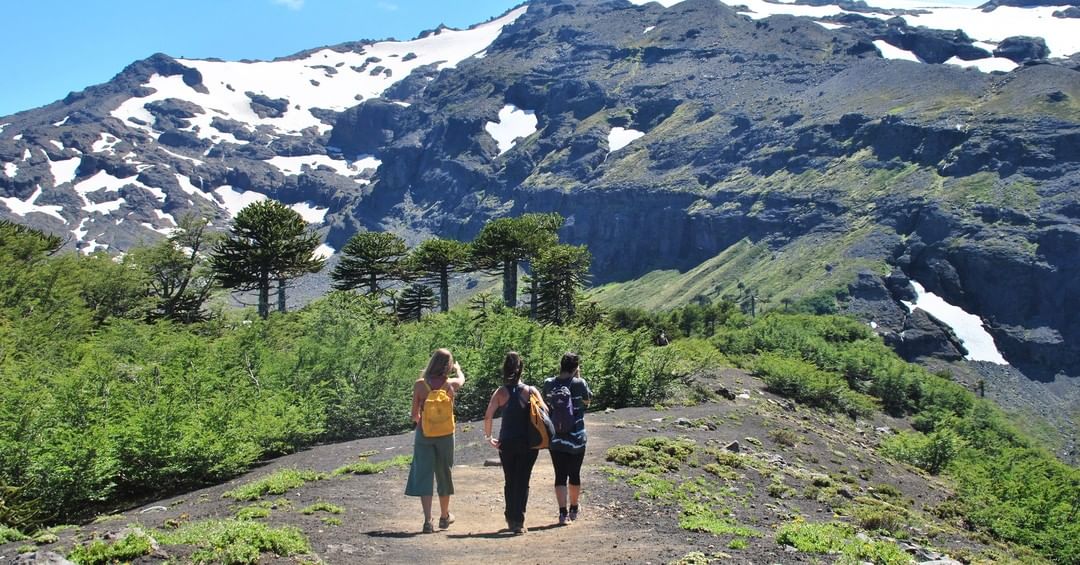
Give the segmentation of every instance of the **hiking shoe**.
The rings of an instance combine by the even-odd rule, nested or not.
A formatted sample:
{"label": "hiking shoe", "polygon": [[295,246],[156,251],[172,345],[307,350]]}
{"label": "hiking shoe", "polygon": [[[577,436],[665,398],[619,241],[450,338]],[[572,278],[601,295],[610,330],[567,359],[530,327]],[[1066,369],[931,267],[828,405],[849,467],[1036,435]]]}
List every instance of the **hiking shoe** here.
{"label": "hiking shoe", "polygon": [[529,531],[528,530],[524,525],[518,525],[513,530],[514,534],[520,535],[525,534]]}
{"label": "hiking shoe", "polygon": [[561,527],[562,526],[567,524],[569,520],[567,514],[560,513],[558,519],[558,523]]}
{"label": "hiking shoe", "polygon": [[426,534],[428,534],[433,533],[434,529],[431,521],[425,521],[423,525],[422,532]]}
{"label": "hiking shoe", "polygon": [[447,517],[440,517],[439,522],[439,529],[448,529],[449,525],[455,522],[455,518],[452,513],[448,513]]}
{"label": "hiking shoe", "polygon": [[568,520],[572,522],[577,520],[578,518],[578,511],[577,509],[573,509],[569,511],[568,516],[567,515]]}

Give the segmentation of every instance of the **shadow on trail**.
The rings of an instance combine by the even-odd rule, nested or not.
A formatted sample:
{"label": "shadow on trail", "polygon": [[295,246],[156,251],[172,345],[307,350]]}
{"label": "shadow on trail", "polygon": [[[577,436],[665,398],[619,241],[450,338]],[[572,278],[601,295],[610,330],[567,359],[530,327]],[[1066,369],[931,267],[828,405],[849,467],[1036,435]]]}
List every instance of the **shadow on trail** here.
{"label": "shadow on trail", "polygon": [[431,534],[424,534],[421,532],[404,532],[380,530],[375,530],[373,531],[364,532],[364,534],[370,537],[400,539],[404,539]]}
{"label": "shadow on trail", "polygon": [[[524,534],[517,534],[508,529],[504,528],[494,532],[485,532],[462,534],[446,534],[447,539],[467,539],[471,538],[492,539],[515,537]],[[529,532],[536,532],[563,527],[558,524],[550,524],[548,525],[531,527],[527,528]]]}

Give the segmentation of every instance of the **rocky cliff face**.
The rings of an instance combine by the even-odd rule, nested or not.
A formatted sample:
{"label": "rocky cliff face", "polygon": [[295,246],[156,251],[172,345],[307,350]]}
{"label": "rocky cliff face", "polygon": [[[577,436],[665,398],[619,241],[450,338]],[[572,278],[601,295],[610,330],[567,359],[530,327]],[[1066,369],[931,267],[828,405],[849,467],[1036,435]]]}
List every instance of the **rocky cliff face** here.
{"label": "rocky cliff face", "polygon": [[[1072,315],[1080,287],[1080,68],[1068,38],[1018,29],[1016,37],[993,39],[923,26],[925,13],[877,9],[857,3],[804,2],[795,6],[814,18],[767,14],[783,6],[759,2],[736,8],[711,0],[637,4],[619,0],[539,0],[486,24],[464,31],[440,29],[412,42],[350,44],[302,53],[273,63],[186,62],[159,55],[132,65],[113,80],[40,109],[0,119],[1,214],[72,236],[79,249],[120,251],[168,230],[179,213],[209,214],[220,227],[246,202],[269,197],[291,204],[324,232],[330,253],[360,229],[389,229],[416,241],[431,234],[468,239],[492,216],[556,210],[568,218],[563,238],[592,248],[596,282],[625,281],[659,269],[689,270],[719,256],[738,257],[694,292],[719,297],[737,281],[749,281],[779,299],[850,287],[865,316],[883,321],[882,331],[939,337],[907,340],[910,354],[964,355],[932,319],[905,314],[885,276],[895,269],[985,320],[1010,362],[1035,376],[1080,375],[1080,323]],[[260,86],[258,78],[269,73],[292,77],[288,90]],[[1006,65],[1010,72],[981,72],[966,65]]]}

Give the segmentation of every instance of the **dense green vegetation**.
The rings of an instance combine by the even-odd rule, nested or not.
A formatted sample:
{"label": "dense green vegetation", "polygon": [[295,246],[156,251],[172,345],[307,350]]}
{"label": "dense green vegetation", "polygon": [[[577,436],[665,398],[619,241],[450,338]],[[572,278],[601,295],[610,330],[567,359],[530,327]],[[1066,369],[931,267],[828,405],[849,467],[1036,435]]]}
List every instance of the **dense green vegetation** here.
{"label": "dense green vegetation", "polygon": [[942,473],[955,481],[958,495],[937,510],[944,516],[962,518],[968,525],[1001,539],[1033,547],[1057,563],[1080,563],[1080,471],[1061,462],[1017,431],[997,408],[942,375],[934,375],[917,366],[903,362],[863,324],[843,317],[772,314],[738,327],[721,326],[712,341],[726,356],[758,372],[770,388],[812,405],[857,416],[876,405],[895,415],[910,415],[915,432],[897,435],[883,445],[883,453],[935,473]]}
{"label": "dense green vegetation", "polygon": [[673,362],[674,350],[653,347],[647,331],[612,330],[605,326],[560,328],[538,325],[511,309],[493,305],[479,312],[464,309],[426,318],[421,323],[399,324],[380,301],[347,292],[334,292],[299,312],[271,315],[266,321],[249,313],[220,314],[208,321],[184,325],[165,319],[147,323],[144,273],[134,264],[97,255],[89,257],[54,252],[57,243],[31,231],[9,232],[0,241],[0,450],[0,521],[18,527],[87,516],[99,504],[224,480],[266,457],[291,451],[311,443],[400,432],[409,428],[409,389],[435,347],[450,347],[470,378],[457,403],[460,418],[478,418],[499,381],[498,369],[506,350],[518,349],[527,361],[525,380],[535,382],[556,372],[558,359],[565,350],[581,351],[599,407],[651,404],[664,397],[666,387],[690,368]]}
{"label": "dense green vegetation", "polygon": [[[153,291],[147,254],[131,253],[132,260],[58,253],[58,240],[5,224],[0,233],[0,523],[26,530],[38,524],[85,517],[100,504],[187,488],[232,477],[260,459],[317,442],[387,434],[409,429],[409,387],[435,347],[450,347],[470,378],[457,403],[460,418],[478,418],[498,380],[498,368],[507,349],[519,350],[526,359],[525,381],[536,382],[554,372],[562,351],[579,350],[595,396],[593,409],[660,402],[680,378],[705,366],[733,363],[755,371],[771,390],[822,409],[859,419],[878,409],[911,419],[914,431],[894,436],[881,446],[884,454],[950,478],[956,483],[957,496],[936,511],[998,538],[1032,547],[1058,563],[1080,563],[1080,473],[1053,458],[1008,424],[1001,412],[948,379],[902,361],[863,324],[843,317],[810,314],[830,311],[836,296],[832,294],[771,306],[771,311],[754,317],[753,290],[744,288],[729,300],[706,300],[664,313],[579,305],[565,327],[539,325],[514,309],[490,299],[404,325],[379,298],[335,291],[297,312],[272,314],[265,320],[246,312],[212,312],[185,307],[185,315],[163,315],[165,295]],[[694,447],[657,440],[615,450],[612,459],[641,471],[638,487],[647,494],[664,479],[655,476]],[[685,528],[752,536],[725,521],[691,484],[678,503]],[[179,278],[197,278],[192,260],[166,253],[179,266]],[[402,461],[361,463],[340,472],[376,472]],[[719,458],[704,469],[720,479],[732,473]],[[661,330],[673,341],[669,347],[653,346]]]}

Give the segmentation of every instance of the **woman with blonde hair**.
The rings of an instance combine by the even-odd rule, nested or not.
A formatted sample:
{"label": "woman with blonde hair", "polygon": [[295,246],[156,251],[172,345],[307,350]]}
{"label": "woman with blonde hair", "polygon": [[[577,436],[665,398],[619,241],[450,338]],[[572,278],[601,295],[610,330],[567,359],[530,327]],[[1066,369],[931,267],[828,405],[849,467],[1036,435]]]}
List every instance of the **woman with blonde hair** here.
{"label": "woman with blonde hair", "polygon": [[[528,431],[530,394],[536,397],[546,410],[539,392],[535,387],[520,384],[523,362],[519,353],[511,351],[505,355],[502,373],[504,386],[497,388],[492,395],[485,414],[484,427],[485,439],[498,450],[505,481],[504,490],[505,509],[504,514],[509,529],[519,535],[527,532],[525,525],[525,513],[528,497],[531,474],[539,452],[530,448]],[[499,438],[492,438],[493,419],[496,411],[502,409]]]}
{"label": "woman with blonde hair", "polygon": [[454,439],[455,425],[453,412],[456,393],[465,382],[465,376],[448,349],[438,349],[433,353],[425,370],[413,385],[411,417],[416,426],[413,458],[405,491],[406,495],[420,497],[424,515],[423,533],[434,532],[431,510],[434,483],[436,483],[441,512],[439,522],[439,529],[446,529],[455,519],[449,511],[450,496],[454,493],[451,471],[454,461]]}

